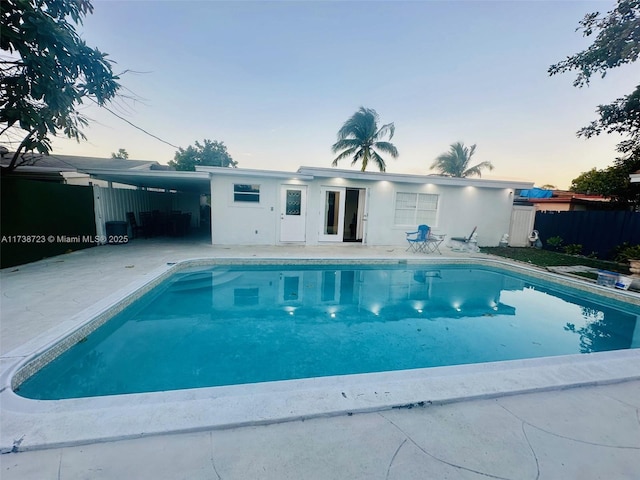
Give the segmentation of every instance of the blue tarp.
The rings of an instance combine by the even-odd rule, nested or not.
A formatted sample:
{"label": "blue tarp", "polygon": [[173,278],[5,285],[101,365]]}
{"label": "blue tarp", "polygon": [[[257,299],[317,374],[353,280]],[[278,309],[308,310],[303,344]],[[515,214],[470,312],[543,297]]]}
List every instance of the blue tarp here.
{"label": "blue tarp", "polygon": [[552,198],[553,190],[547,190],[539,188],[534,188],[532,189],[527,189],[521,190],[520,195],[521,197],[534,198]]}

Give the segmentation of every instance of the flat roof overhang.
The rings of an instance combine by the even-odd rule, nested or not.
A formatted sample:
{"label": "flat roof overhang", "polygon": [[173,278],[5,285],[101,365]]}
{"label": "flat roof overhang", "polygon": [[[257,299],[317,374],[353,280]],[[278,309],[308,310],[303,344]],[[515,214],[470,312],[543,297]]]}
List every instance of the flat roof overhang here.
{"label": "flat roof overhang", "polygon": [[147,188],[204,194],[210,194],[210,176],[208,172],[188,172],[166,171],[131,171],[100,169],[91,169],[89,170],[82,170],[81,173],[89,174],[93,178],[106,181]]}
{"label": "flat roof overhang", "polygon": [[463,177],[451,177],[439,175],[404,174],[398,173],[360,171],[331,168],[307,167],[303,166],[298,169],[299,173],[316,177],[328,178],[337,177],[353,180],[380,181],[386,181],[400,183],[435,184],[433,185],[464,187],[468,186],[490,188],[496,188],[527,189],[533,187],[533,183],[524,181],[514,180],[501,180]]}
{"label": "flat roof overhang", "polygon": [[519,180],[501,180],[474,178],[447,177],[439,175],[402,174],[382,172],[365,172],[332,168],[307,167],[301,166],[297,172],[289,172],[266,170],[231,168],[223,167],[197,166],[196,172],[208,172],[215,176],[253,177],[310,180],[317,178],[339,178],[357,181],[386,181],[398,183],[433,184],[437,185],[462,187],[469,186],[485,188],[514,189],[528,189],[533,187],[533,183]]}

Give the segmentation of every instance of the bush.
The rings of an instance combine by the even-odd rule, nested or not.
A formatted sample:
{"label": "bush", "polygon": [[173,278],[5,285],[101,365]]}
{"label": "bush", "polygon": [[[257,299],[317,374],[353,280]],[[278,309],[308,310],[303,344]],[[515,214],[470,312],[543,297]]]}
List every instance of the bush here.
{"label": "bush", "polygon": [[640,259],[640,244],[632,246],[625,242],[616,249],[617,253],[615,259],[619,262],[626,262],[632,259]]}
{"label": "bush", "polygon": [[573,255],[580,255],[582,251],[582,245],[578,244],[571,244],[564,247],[564,251],[566,254]]}
{"label": "bush", "polygon": [[563,242],[562,238],[558,236],[548,238],[546,243],[550,250],[559,251],[561,246]]}

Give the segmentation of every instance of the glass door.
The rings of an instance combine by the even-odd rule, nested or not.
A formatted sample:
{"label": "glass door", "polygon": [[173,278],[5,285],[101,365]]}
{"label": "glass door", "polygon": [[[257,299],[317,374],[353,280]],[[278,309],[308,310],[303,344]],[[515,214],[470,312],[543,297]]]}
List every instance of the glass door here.
{"label": "glass door", "polygon": [[319,241],[325,241],[342,242],[344,234],[344,218],[346,189],[343,187],[321,187],[321,195],[323,203],[322,219],[321,230],[319,236]]}

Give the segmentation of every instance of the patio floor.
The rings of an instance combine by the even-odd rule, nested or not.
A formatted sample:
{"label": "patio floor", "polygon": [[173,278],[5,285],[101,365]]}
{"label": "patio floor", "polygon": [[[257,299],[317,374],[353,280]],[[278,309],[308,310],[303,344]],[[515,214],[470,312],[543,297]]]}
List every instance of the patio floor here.
{"label": "patio floor", "polygon": [[[634,375],[621,374],[614,383],[587,386],[411,408],[397,408],[377,412],[298,420],[275,424],[174,433],[0,455],[0,476],[3,480],[139,478],[170,479],[403,479],[450,478],[459,479],[492,478],[519,479],[638,479],[640,461],[640,371]],[[215,257],[236,258],[417,258],[400,247],[364,247],[355,243],[328,247],[215,247],[200,241],[150,239],[93,248],[0,271],[0,342],[2,369],[15,361],[15,355],[56,335],[68,319],[130,284],[149,278],[159,266],[191,258]],[[30,440],[15,438],[16,449]],[[7,426],[0,416],[0,430]],[[456,255],[444,250],[446,257]]]}

